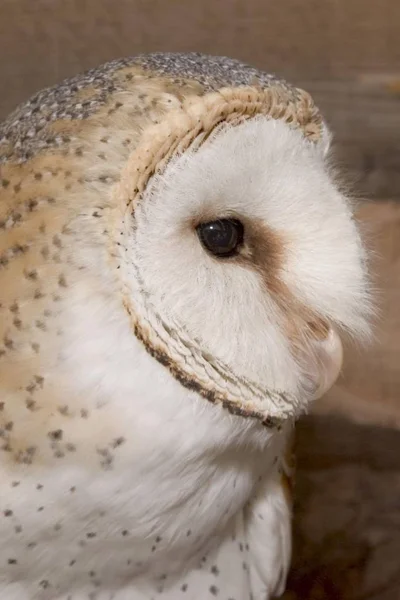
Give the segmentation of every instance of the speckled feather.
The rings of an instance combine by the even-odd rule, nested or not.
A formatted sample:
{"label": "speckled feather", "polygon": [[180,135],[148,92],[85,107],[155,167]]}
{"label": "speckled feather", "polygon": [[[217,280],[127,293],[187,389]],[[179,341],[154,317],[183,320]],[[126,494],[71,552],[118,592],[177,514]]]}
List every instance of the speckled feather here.
{"label": "speckled feather", "polygon": [[[127,172],[125,167],[149,131],[151,144],[169,116],[196,109],[196,101],[225,89],[226,106],[241,106],[241,88],[249,115],[261,110],[258,95],[275,86],[286,97],[285,106],[273,105],[281,117],[288,102],[298,107],[304,99],[300,92],[286,83],[233,60],[199,55],[156,54],[114,61],[40,93],[14,111],[0,128],[0,465],[2,482],[0,540],[0,597],[6,600],[112,600],[179,599],[263,600],[283,587],[290,557],[290,504],[284,455],[292,422],[282,422],[278,430],[267,430],[254,420],[228,414],[221,405],[214,406],[205,400],[209,383],[182,386],[183,377],[154,359],[145,348],[157,355],[146,327],[137,337],[120,288],[118,257],[120,242],[109,242],[115,233],[116,189]],[[302,103],[299,118],[315,136],[322,126],[318,111],[307,101],[310,117]],[[182,364],[189,360],[189,349],[180,347]],[[246,95],[251,87],[255,95],[255,109]],[[195,445],[197,437],[208,442],[201,450]]]}
{"label": "speckled feather", "polygon": [[[286,87],[288,91],[296,98],[297,90],[272,75],[261,72],[236,60],[222,57],[205,56],[199,53],[181,54],[156,53],[154,54],[116,60],[65,81],[55,87],[43,90],[13,112],[0,128],[0,162],[15,161],[25,161],[40,152],[68,144],[68,140],[53,133],[51,125],[61,120],[78,121],[88,119],[112,100],[114,94],[140,87],[140,83],[147,79],[166,78],[158,88],[172,91],[179,95],[186,93],[192,87],[192,93],[201,94],[227,87],[254,85],[265,87],[277,82]],[[137,110],[145,109],[152,99],[145,97],[146,102],[138,103]]]}

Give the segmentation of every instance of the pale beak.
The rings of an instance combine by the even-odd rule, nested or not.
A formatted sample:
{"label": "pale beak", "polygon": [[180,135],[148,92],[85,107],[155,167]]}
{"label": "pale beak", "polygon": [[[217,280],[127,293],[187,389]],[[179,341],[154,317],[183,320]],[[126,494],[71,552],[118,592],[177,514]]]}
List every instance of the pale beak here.
{"label": "pale beak", "polygon": [[316,388],[313,396],[313,400],[317,400],[321,397],[331,388],[338,378],[342,366],[343,358],[343,347],[339,336],[334,329],[330,328],[322,339],[316,339],[312,342],[318,363],[318,379]]}

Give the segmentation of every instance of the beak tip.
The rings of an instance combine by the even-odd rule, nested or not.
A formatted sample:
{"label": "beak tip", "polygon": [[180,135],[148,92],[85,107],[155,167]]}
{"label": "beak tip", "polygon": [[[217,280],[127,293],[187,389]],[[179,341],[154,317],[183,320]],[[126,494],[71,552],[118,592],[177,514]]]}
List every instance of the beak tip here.
{"label": "beak tip", "polygon": [[315,391],[313,399],[316,400],[322,397],[335,383],[340,373],[343,362],[343,347],[338,333],[331,327],[330,330],[326,338],[321,341],[315,342],[319,365],[318,371],[319,375],[319,379],[317,387]]}

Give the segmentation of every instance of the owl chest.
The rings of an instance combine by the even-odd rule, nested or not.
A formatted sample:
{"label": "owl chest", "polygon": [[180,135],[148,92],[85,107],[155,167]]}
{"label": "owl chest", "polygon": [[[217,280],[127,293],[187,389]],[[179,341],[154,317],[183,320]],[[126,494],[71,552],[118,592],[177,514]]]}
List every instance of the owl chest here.
{"label": "owl chest", "polygon": [[[273,441],[265,431],[229,414],[182,388],[161,365],[138,353],[135,361],[111,358],[108,364],[99,361],[95,369],[83,360],[74,368],[68,390],[69,412],[52,410],[45,422],[40,420],[41,411],[32,412],[24,443],[38,448],[28,464],[4,464],[2,475],[2,508],[6,516],[0,523],[0,558],[6,580],[24,582],[29,598],[34,597],[31,591],[48,585],[39,598],[50,598],[48,589],[69,590],[73,580],[79,590],[103,585],[106,589],[144,577],[160,578],[166,574],[185,571],[220,542],[252,494],[259,477],[272,468],[276,453]],[[18,600],[25,597],[18,591]]]}
{"label": "owl chest", "polygon": [[28,590],[44,581],[50,586],[66,589],[75,581],[80,590],[92,585],[112,586],[117,582],[134,580],[143,576],[157,578],[187,569],[220,542],[228,527],[251,496],[258,472],[265,469],[265,465],[245,467],[244,462],[232,456],[219,456],[216,460],[192,459],[185,463],[183,454],[175,465],[165,457],[164,468],[160,456],[157,462],[159,469],[153,468],[143,460],[143,467],[131,458],[136,448],[127,441],[125,451],[114,461],[113,468],[92,470],[77,463],[55,469],[33,468],[28,476],[19,475],[20,485],[12,487],[16,474],[5,483],[2,501],[7,517],[2,519],[1,529],[0,559],[3,565],[7,565],[4,575],[11,580],[25,581]]}
{"label": "owl chest", "polygon": [[[116,582],[129,581],[146,574],[156,577],[185,568],[218,540],[249,499],[259,477],[271,469],[276,453],[270,445],[271,434],[239,417],[234,417],[181,386],[166,369],[149,355],[122,322],[117,327],[109,314],[93,304],[78,319],[70,318],[53,358],[42,359],[49,374],[42,386],[34,391],[38,410],[15,414],[12,443],[19,463],[5,462],[2,474],[2,508],[8,516],[0,523],[0,560],[6,567],[5,577],[10,581],[26,581],[28,588],[43,585],[67,590],[73,580],[78,587],[99,584],[112,587]],[[24,450],[35,448],[34,454],[19,454],[20,447]]]}

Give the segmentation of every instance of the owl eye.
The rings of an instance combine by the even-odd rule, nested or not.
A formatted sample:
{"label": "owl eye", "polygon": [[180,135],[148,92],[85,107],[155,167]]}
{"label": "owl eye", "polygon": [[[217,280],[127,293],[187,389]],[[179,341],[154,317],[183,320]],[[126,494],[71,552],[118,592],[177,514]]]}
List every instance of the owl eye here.
{"label": "owl eye", "polygon": [[232,219],[221,219],[198,225],[196,229],[200,240],[205,249],[214,255],[220,257],[230,257],[237,253],[239,246],[243,243],[244,227],[240,221]]}

